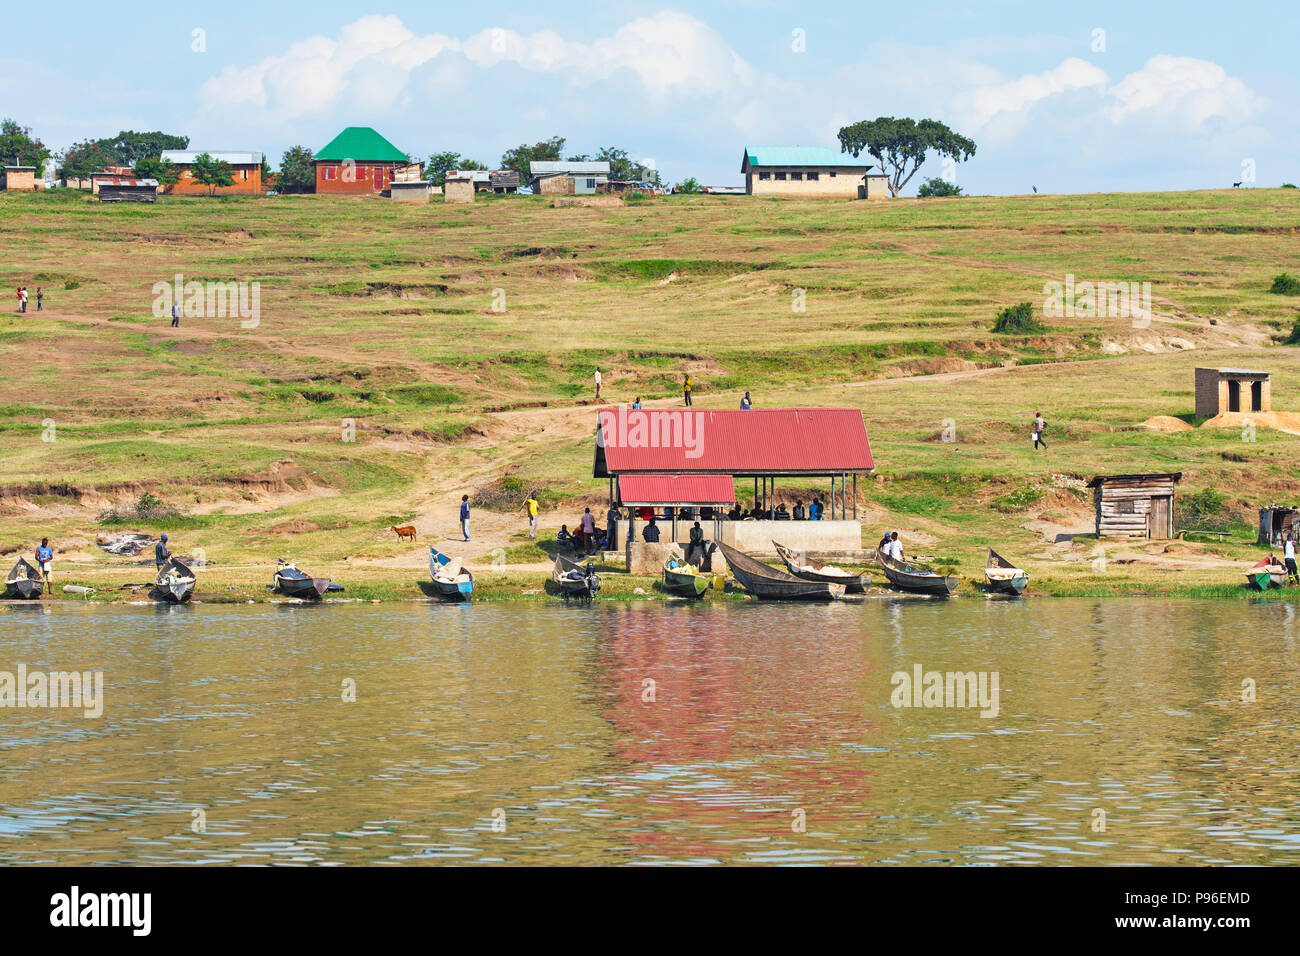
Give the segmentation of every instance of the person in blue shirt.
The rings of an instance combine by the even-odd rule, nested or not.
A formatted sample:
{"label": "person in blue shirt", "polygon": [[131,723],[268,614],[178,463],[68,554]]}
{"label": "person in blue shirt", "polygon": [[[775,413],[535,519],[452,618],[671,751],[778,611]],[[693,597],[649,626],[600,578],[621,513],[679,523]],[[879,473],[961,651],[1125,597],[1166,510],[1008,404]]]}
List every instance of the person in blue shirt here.
{"label": "person in blue shirt", "polygon": [[818,496],[815,494],[808,508],[809,520],[818,521],[822,519],[823,509],[823,504]]}
{"label": "person in blue shirt", "polygon": [[462,495],[459,516],[461,527],[465,542],[470,542],[470,508],[467,495]]}
{"label": "person in blue shirt", "polygon": [[49,539],[46,537],[41,540],[41,544],[36,550],[36,557],[38,568],[42,573],[46,587],[43,593],[48,593],[51,580],[53,551],[49,544]]}
{"label": "person in blue shirt", "polygon": [[746,391],[741,401],[740,408],[743,410],[748,410],[753,406],[748,391]]}
{"label": "person in blue shirt", "polygon": [[161,569],[171,556],[167,546],[168,535],[163,533],[155,547],[155,563],[157,568]]}
{"label": "person in blue shirt", "polygon": [[637,396],[632,404],[632,409],[637,410],[642,408],[641,400],[639,396]]}
{"label": "person in blue shirt", "polygon": [[652,515],[643,531],[642,535],[645,542],[655,543],[659,542],[660,532],[654,517]]}

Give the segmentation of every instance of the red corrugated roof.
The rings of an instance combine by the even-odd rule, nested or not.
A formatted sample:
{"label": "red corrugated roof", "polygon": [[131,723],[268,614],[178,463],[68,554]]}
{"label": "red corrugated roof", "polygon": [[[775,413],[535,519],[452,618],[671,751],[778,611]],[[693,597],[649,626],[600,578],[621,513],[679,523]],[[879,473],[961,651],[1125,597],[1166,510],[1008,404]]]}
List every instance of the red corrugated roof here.
{"label": "red corrugated roof", "polygon": [[755,409],[748,410],[638,409],[619,408],[600,410],[594,473],[597,478],[628,473],[755,475],[823,475],[871,470],[875,466],[860,410],[849,408]]}
{"label": "red corrugated roof", "polygon": [[619,500],[623,505],[710,505],[731,504],[735,503],[734,482],[730,475],[661,475],[639,474],[620,476],[618,480]]}

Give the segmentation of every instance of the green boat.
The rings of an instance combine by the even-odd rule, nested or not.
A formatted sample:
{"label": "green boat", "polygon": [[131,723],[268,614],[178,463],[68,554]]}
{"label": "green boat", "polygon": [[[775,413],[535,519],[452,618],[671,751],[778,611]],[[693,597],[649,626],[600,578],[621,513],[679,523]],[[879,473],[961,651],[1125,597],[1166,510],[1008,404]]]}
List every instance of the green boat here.
{"label": "green boat", "polygon": [[1281,565],[1269,565],[1266,560],[1250,568],[1246,573],[1247,585],[1259,591],[1264,591],[1271,587],[1282,587],[1285,581],[1286,569]]}
{"label": "green boat", "polygon": [[676,570],[665,567],[663,572],[665,588],[670,592],[690,597],[702,597],[710,587],[713,579],[711,575]]}

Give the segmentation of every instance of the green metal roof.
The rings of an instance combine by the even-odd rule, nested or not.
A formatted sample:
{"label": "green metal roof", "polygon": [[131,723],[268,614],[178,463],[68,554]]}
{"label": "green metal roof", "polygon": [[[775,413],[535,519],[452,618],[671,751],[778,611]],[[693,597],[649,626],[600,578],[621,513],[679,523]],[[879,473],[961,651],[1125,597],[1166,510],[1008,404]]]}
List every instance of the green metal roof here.
{"label": "green metal roof", "polygon": [[754,146],[745,148],[745,158],[742,164],[742,173],[746,166],[842,167],[867,168],[873,165],[869,157],[859,159],[827,147],[813,146]]}
{"label": "green metal roof", "polygon": [[359,162],[408,162],[408,157],[372,128],[352,126],[345,129],[313,156],[315,161],[342,161],[350,159]]}

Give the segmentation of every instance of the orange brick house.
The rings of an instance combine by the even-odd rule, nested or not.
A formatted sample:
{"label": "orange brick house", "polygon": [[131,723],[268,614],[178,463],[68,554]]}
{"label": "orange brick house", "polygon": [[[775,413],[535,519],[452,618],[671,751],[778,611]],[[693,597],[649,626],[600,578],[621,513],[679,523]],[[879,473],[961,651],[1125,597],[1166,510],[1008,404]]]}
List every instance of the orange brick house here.
{"label": "orange brick house", "polygon": [[261,171],[263,156],[260,152],[242,151],[191,150],[163,150],[160,159],[171,163],[178,174],[177,182],[173,185],[162,187],[160,191],[167,194],[184,195],[208,195],[213,192],[210,187],[195,181],[189,171],[196,157],[206,151],[213,159],[230,164],[234,181],[232,186],[215,188],[215,195],[260,194],[263,190]]}
{"label": "orange brick house", "polygon": [[371,127],[348,127],[315,154],[313,161],[316,193],[377,195],[390,188],[395,170],[411,166],[411,159]]}

